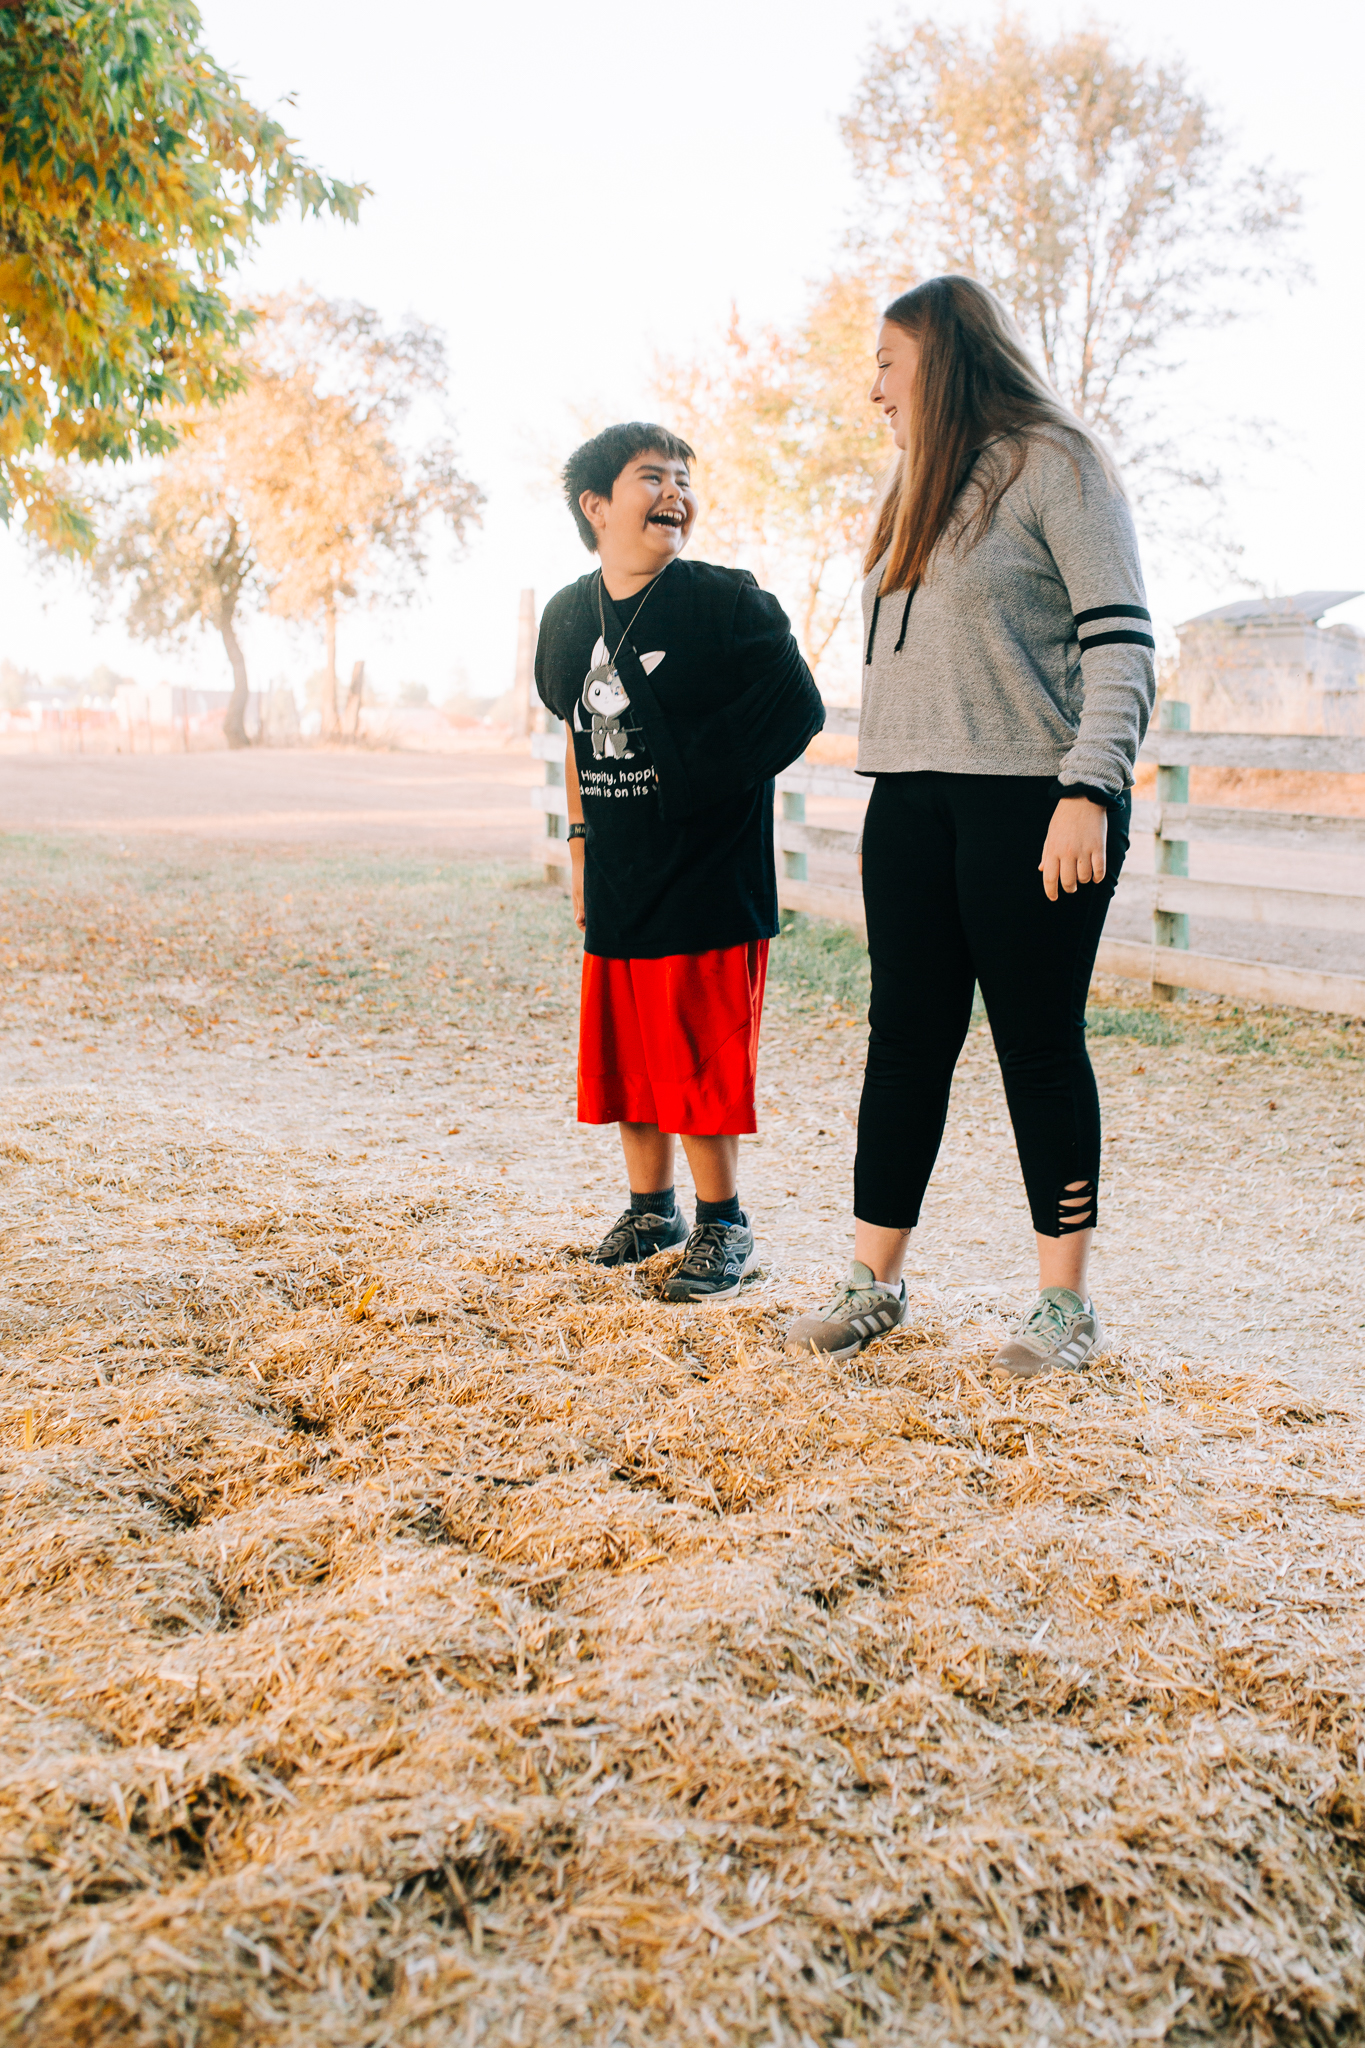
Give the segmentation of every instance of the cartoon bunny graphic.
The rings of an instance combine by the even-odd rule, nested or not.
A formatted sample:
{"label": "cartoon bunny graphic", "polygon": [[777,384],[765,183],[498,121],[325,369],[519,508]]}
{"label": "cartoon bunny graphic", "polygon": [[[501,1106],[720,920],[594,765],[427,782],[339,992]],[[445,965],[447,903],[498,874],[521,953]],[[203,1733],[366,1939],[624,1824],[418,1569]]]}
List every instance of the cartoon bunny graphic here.
{"label": "cartoon bunny graphic", "polygon": [[[593,649],[592,665],[584,681],[580,707],[590,715],[594,759],[630,760],[636,758],[628,740],[634,728],[623,722],[622,714],[629,710],[630,700],[612,661],[604,641],[599,637]],[[649,675],[665,658],[663,651],[654,651],[640,656],[641,667]],[[575,724],[578,730],[585,730],[580,713],[576,709]]]}

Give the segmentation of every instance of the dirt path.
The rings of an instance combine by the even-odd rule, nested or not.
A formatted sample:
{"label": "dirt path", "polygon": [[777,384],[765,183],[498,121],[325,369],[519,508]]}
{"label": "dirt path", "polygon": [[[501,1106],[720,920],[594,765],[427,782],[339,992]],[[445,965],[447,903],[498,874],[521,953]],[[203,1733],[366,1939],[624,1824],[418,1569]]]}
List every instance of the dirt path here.
{"label": "dirt path", "polygon": [[526,791],[544,776],[524,745],[474,747],[463,753],[419,754],[320,748],[151,755],[0,755],[0,828],[12,832],[76,831],[142,839],[169,835],[219,844],[395,849],[484,858],[526,859],[533,824]]}

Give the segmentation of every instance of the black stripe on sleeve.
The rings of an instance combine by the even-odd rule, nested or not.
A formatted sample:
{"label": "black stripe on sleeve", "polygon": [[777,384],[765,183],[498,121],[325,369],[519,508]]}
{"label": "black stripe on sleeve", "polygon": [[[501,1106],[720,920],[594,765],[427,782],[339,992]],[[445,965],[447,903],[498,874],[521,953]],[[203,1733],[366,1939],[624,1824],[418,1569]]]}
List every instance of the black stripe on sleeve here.
{"label": "black stripe on sleeve", "polygon": [[1150,612],[1144,608],[1126,605],[1108,605],[1087,610],[1075,615],[1074,622],[1078,627],[1085,624],[1107,618],[1130,618],[1144,620],[1150,622]]}
{"label": "black stripe on sleeve", "polygon": [[1150,634],[1129,630],[1119,630],[1095,635],[1079,642],[1082,655],[1091,649],[1116,644],[1133,644],[1142,646],[1155,651],[1155,642]]}

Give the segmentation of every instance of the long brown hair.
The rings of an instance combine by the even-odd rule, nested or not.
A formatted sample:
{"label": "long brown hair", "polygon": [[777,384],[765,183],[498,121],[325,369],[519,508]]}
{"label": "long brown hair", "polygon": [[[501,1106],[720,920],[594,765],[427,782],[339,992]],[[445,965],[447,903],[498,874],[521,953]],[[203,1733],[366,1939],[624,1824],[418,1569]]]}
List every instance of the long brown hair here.
{"label": "long brown hair", "polygon": [[[1002,494],[1023,470],[1030,434],[1042,429],[1085,440],[1094,449],[1115,486],[1121,488],[1108,455],[1037,370],[1010,315],[993,293],[969,276],[951,274],[934,278],[894,299],[882,317],[915,337],[921,348],[912,393],[909,441],[893,468],[863,565],[866,574],[887,554],[881,591],[912,590],[924,579],[934,548],[951,525],[957,540],[973,546],[987,531]],[[998,447],[1003,459],[972,464],[989,444]],[[970,475],[972,495],[957,505]]]}

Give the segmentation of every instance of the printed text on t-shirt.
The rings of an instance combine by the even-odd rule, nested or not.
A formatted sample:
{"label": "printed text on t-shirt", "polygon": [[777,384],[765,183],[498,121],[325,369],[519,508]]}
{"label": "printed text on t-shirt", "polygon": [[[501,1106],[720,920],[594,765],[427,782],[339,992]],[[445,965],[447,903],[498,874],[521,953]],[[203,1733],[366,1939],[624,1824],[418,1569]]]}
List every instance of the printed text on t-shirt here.
{"label": "printed text on t-shirt", "polygon": [[653,766],[646,768],[609,773],[584,767],[579,768],[580,791],[583,795],[597,797],[635,797],[651,795],[658,783]]}

